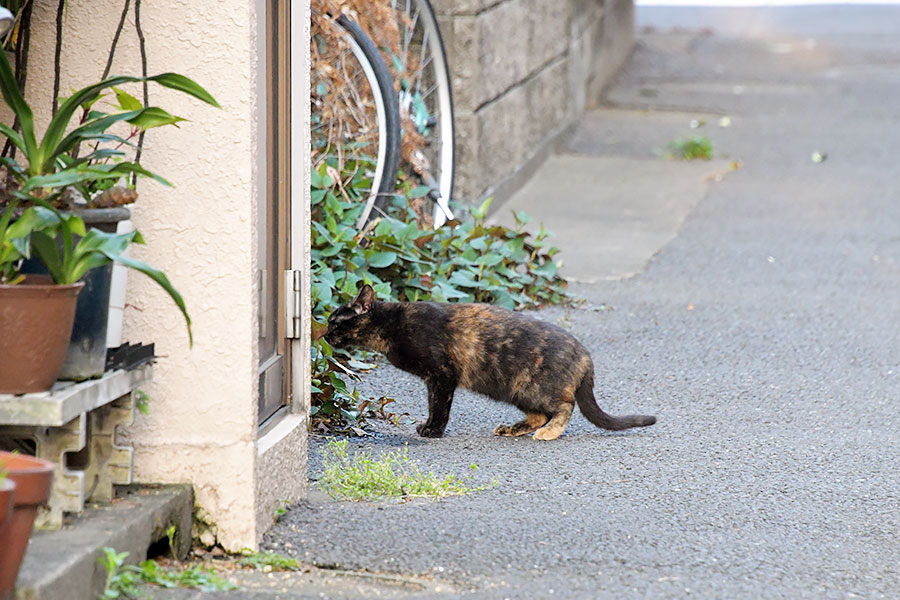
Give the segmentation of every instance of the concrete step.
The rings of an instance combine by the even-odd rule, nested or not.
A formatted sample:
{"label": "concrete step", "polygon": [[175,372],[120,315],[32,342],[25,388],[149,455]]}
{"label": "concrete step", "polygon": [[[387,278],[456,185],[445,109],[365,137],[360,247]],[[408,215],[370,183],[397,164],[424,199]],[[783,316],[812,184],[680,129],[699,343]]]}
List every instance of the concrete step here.
{"label": "concrete step", "polygon": [[105,585],[106,571],[97,561],[104,547],[110,547],[119,552],[130,552],[127,563],[136,564],[146,558],[148,549],[153,543],[166,538],[166,528],[176,525],[175,549],[182,558],[190,548],[193,501],[193,493],[190,485],[129,485],[119,487],[116,499],[111,503],[88,508],[57,531],[35,531],[31,537],[17,581],[15,600],[85,600],[102,594]]}

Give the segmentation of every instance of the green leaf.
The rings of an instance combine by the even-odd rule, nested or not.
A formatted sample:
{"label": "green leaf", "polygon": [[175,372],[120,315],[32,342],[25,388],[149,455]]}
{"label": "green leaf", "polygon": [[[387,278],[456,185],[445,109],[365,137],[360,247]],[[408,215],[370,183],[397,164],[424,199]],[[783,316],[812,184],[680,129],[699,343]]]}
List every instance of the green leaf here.
{"label": "green leaf", "polygon": [[[76,91],[59,106],[56,113],[48,125],[40,145],[34,154],[33,161],[29,151],[29,160],[33,174],[41,174],[33,169],[48,166],[47,161],[61,153],[60,146],[67,147],[71,145],[72,134],[66,137],[66,144],[62,143],[65,132],[75,112],[83,103],[93,101],[102,90],[133,82],[152,81],[169,88],[186,93],[216,107],[220,106],[206,90],[187,77],[173,73],[164,73],[149,78],[122,76],[109,78]],[[132,119],[134,111],[108,116],[112,118],[128,115]],[[0,81],[3,77],[0,72]]]}
{"label": "green leaf", "polygon": [[455,299],[460,299],[467,298],[468,294],[458,290],[451,285],[443,281],[436,281],[435,284],[441,291],[444,298],[448,300]]}
{"label": "green leaf", "polygon": [[108,170],[102,170],[84,165],[80,165],[76,168],[62,171],[48,175],[39,175],[31,177],[22,188],[22,192],[26,193],[39,188],[60,188],[83,182],[107,179],[118,179],[120,175],[112,173]]}
{"label": "green leaf", "polygon": [[483,251],[487,249],[488,242],[486,237],[479,237],[469,241],[468,243],[470,247],[476,250]]}
{"label": "green leaf", "polygon": [[148,276],[158,284],[167,292],[181,312],[184,318],[186,324],[189,337],[189,343],[192,347],[193,339],[191,321],[184,302],[181,296],[169,281],[165,274],[141,261],[124,256],[116,256],[106,255],[124,266],[134,269]]}
{"label": "green leaf", "polygon": [[547,259],[543,264],[536,268],[532,269],[532,273],[540,275],[549,278],[553,278],[557,273],[558,269],[555,263]]}
{"label": "green leaf", "polygon": [[349,395],[349,391],[345,383],[336,373],[332,372],[331,375],[331,383],[335,390],[341,393]]}
{"label": "green leaf", "polygon": [[105,169],[111,173],[128,174],[133,173],[149,177],[168,187],[173,187],[170,182],[158,175],[146,169],[137,163],[131,162],[120,162],[108,165],[100,165],[95,167],[102,170]]}
{"label": "green leaf", "polygon": [[[110,127],[116,123],[139,116],[142,111],[128,111],[89,120],[73,130],[62,139],[52,138],[48,140],[48,136],[50,132],[49,127],[40,148],[41,156],[39,163],[30,165],[30,172],[34,175],[46,174],[52,172],[54,164],[57,158],[73,149],[78,143],[102,134]],[[51,120],[51,125],[55,124]]]}
{"label": "green leaf", "polygon": [[378,284],[373,285],[373,290],[375,291],[378,298],[388,301],[391,300],[391,284],[387,282],[383,282]]}
{"label": "green leaf", "polygon": [[427,124],[429,120],[429,112],[422,96],[420,92],[417,90],[412,99],[413,111],[413,117],[417,130],[421,133],[425,134],[427,131]]}
{"label": "green leaf", "polygon": [[34,132],[34,117],[31,109],[19,91],[15,76],[9,63],[5,52],[0,52],[0,92],[6,102],[20,121],[22,148],[29,163],[38,158],[38,148]]}
{"label": "green leaf", "polygon": [[186,119],[173,115],[161,108],[157,107],[148,107],[141,111],[139,115],[126,120],[131,124],[144,130],[167,125],[175,125],[179,122],[186,121]]}
{"label": "green leaf", "polygon": [[485,267],[491,267],[496,265],[500,263],[503,259],[502,255],[494,253],[490,253],[480,257],[477,261],[477,263]]}
{"label": "green leaf", "polygon": [[390,251],[385,251],[381,252],[374,252],[366,259],[369,265],[374,268],[384,268],[393,264],[397,259],[397,253]]}
{"label": "green leaf", "polygon": [[20,134],[4,124],[0,123],[0,132],[12,141],[15,146],[24,152],[28,152],[27,151],[23,137]]}
{"label": "green leaf", "polygon": [[517,212],[513,211],[515,222],[519,225],[524,225],[530,222],[532,218],[528,214],[523,211]]}
{"label": "green leaf", "polygon": [[375,238],[382,238],[390,234],[393,230],[391,221],[387,219],[384,219],[379,222],[374,231]]}
{"label": "green leaf", "polygon": [[70,167],[93,161],[98,161],[112,157],[124,156],[125,153],[114,148],[101,148],[83,156],[79,156],[79,158],[71,163]]}
{"label": "green leaf", "polygon": [[125,111],[131,111],[143,109],[143,104],[138,99],[119,88],[113,86],[113,90],[116,96],[120,108]]}
{"label": "green leaf", "polygon": [[517,306],[510,295],[504,291],[494,292],[494,303],[502,307],[510,310],[514,310]]}
{"label": "green leaf", "polygon": [[75,283],[73,282],[66,282],[59,255],[58,247],[55,238],[42,231],[36,231],[31,236],[31,244],[54,281],[56,284]]}
{"label": "green leaf", "polygon": [[458,270],[453,273],[449,279],[449,283],[457,286],[470,287],[475,287],[477,284],[474,274],[466,270]]}
{"label": "green leaf", "polygon": [[320,255],[323,257],[331,257],[337,255],[344,248],[343,244],[334,244],[320,251]]}
{"label": "green leaf", "polygon": [[477,219],[482,219],[485,217],[488,210],[493,200],[493,196],[485,200],[479,207],[471,211],[473,217]]}
{"label": "green leaf", "polygon": [[153,81],[165,87],[183,92],[217,108],[221,108],[211,94],[201,86],[189,78],[176,73],[165,73],[150,77],[149,76],[148,81]]}
{"label": "green leaf", "polygon": [[412,189],[408,192],[408,198],[413,199],[423,197],[429,194],[431,190],[431,188],[427,186],[419,186]]}

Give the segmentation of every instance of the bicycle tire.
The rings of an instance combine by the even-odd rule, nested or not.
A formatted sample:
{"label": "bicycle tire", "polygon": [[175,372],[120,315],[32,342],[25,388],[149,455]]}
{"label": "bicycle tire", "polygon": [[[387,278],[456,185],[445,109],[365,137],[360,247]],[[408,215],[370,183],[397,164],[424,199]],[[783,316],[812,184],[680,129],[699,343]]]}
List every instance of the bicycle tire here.
{"label": "bicycle tire", "polygon": [[340,15],[333,22],[345,32],[350,50],[362,71],[371,91],[375,105],[378,134],[378,147],[371,187],[365,206],[357,222],[357,228],[362,229],[368,221],[372,211],[376,207],[382,210],[387,206],[396,189],[397,175],[400,163],[401,133],[400,125],[399,104],[393,85],[393,78],[379,51],[366,32],[355,22],[345,15]]}
{"label": "bicycle tire", "polygon": [[[358,229],[364,229],[374,207],[384,210],[396,189],[396,180],[400,162],[402,141],[400,124],[399,103],[393,85],[393,78],[378,49],[361,27],[345,15],[341,15],[337,21],[349,34],[373,70],[378,89],[385,107],[385,138],[386,149],[384,160],[376,168],[376,175],[380,175],[377,185],[373,185],[374,192],[367,201],[366,206],[357,223]],[[363,58],[357,56],[361,63]]]}
{"label": "bicycle tire", "polygon": [[[405,56],[399,60],[405,71],[409,63],[408,49],[416,39],[421,46],[419,62],[427,62],[430,67],[430,73],[420,73],[418,78],[408,86],[400,73],[401,86],[398,96],[401,104],[401,116],[412,113],[407,105],[414,102],[416,92],[422,93],[420,85],[425,80],[433,85],[436,96],[433,101],[429,99],[430,93],[426,89],[423,100],[430,118],[435,117],[436,124],[429,131],[419,123],[419,131],[424,134],[429,147],[425,150],[427,166],[424,174],[416,168],[415,160],[404,154],[403,159],[412,165],[432,191],[430,195],[435,202],[434,213],[435,228],[439,228],[448,218],[454,217],[447,203],[452,197],[455,162],[455,133],[453,111],[452,89],[446,52],[439,26],[433,8],[428,0],[391,0],[391,5],[397,16],[397,23],[403,33],[401,43]],[[413,23],[412,30],[397,11],[405,12]],[[426,47],[431,59],[425,60]]]}

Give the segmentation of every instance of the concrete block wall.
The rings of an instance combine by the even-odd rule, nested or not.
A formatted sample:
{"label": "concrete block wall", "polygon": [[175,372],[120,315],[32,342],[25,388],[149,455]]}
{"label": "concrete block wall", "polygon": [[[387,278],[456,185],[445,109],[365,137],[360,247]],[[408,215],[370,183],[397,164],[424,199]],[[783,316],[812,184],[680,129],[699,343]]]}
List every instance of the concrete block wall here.
{"label": "concrete block wall", "polygon": [[454,98],[456,133],[456,153],[455,200],[472,203],[492,194],[499,204],[527,180],[528,174],[547,156],[557,139],[598,95],[627,58],[633,45],[633,0],[431,0],[439,21],[449,61]]}

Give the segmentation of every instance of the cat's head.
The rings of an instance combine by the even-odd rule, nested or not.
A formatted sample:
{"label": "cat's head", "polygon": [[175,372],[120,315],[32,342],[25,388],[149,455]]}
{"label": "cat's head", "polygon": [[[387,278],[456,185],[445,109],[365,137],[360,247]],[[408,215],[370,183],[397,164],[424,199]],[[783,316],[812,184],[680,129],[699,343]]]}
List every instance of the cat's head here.
{"label": "cat's head", "polygon": [[371,285],[365,284],[358,292],[357,296],[349,303],[341,306],[333,311],[328,319],[328,327],[324,336],[327,342],[333,347],[341,348],[349,346],[362,345],[369,336],[369,313],[375,301],[375,293]]}

